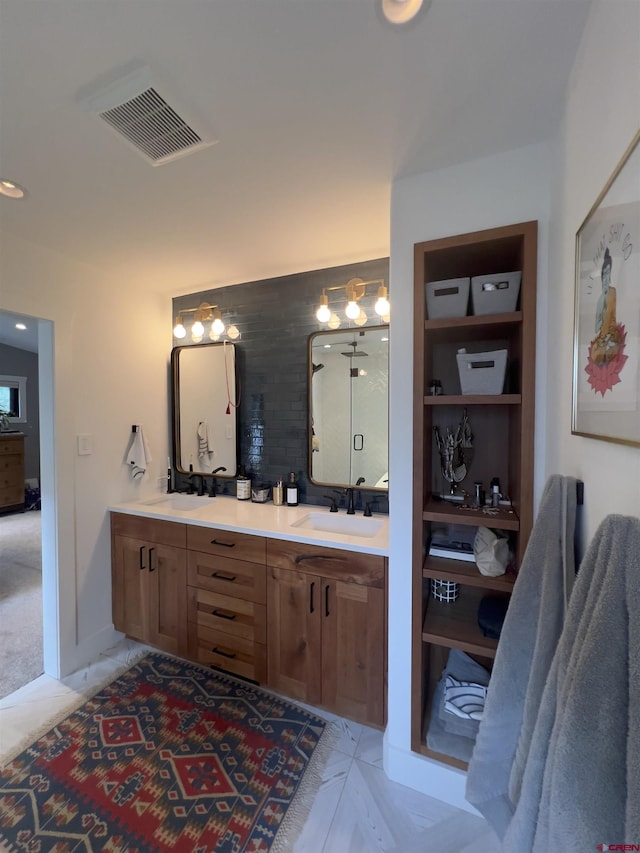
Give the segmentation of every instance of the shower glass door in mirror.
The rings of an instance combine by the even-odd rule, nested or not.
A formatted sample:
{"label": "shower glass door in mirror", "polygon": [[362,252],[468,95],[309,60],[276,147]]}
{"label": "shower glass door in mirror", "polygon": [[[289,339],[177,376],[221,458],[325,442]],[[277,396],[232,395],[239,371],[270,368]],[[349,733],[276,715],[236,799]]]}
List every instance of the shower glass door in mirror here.
{"label": "shower glass door in mirror", "polygon": [[360,485],[366,490],[388,488],[388,352],[389,330],[387,325],[316,333],[309,338],[309,458],[310,478],[314,484],[346,487]]}
{"label": "shower glass door in mirror", "polygon": [[174,464],[178,472],[211,474],[216,471],[216,476],[235,477],[237,466],[236,414],[237,409],[235,351],[233,343],[225,343],[197,344],[175,347],[172,351]]}

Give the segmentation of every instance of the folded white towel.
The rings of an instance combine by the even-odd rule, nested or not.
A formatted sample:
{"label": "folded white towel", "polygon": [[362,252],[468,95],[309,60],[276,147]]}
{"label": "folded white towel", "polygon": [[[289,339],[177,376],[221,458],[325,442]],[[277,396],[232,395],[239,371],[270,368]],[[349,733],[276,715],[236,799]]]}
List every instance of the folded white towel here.
{"label": "folded white towel", "polygon": [[444,696],[445,702],[445,710],[461,718],[477,720],[482,719],[487,691],[487,686],[467,681],[460,681],[450,675],[446,675]]}
{"label": "folded white towel", "polygon": [[209,434],[209,427],[207,421],[200,421],[197,428],[198,444],[198,455],[200,458],[204,458],[209,454],[215,452]]}
{"label": "folded white towel", "polygon": [[127,455],[126,462],[130,467],[133,480],[143,476],[148,466],[152,459],[149,447],[144,436],[143,430],[141,425],[137,425],[133,433],[133,438]]}

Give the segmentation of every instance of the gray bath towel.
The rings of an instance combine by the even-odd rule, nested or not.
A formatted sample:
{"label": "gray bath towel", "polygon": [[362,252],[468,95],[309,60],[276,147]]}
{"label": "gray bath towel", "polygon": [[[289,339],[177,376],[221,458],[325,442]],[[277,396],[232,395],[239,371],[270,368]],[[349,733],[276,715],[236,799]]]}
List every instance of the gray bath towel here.
{"label": "gray bath towel", "polygon": [[544,853],[563,850],[588,851],[603,843],[640,844],[640,519],[611,515],[603,521],[585,555],[571,599],[565,626],[544,690],[515,814],[505,836],[503,850],[507,853]]}
{"label": "gray bath towel", "polygon": [[545,683],[564,623],[565,612],[575,576],[574,541],[576,502],[576,479],[554,475],[547,481],[539,510],[515,585],[498,646],[484,711],[469,767],[466,786],[466,799],[485,816],[500,838],[504,836],[514,813]]}

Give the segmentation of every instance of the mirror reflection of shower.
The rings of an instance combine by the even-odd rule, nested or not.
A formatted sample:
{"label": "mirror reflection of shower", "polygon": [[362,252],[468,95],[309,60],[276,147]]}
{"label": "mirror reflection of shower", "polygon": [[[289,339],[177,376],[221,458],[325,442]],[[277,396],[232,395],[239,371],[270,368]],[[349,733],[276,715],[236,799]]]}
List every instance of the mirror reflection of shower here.
{"label": "mirror reflection of shower", "polygon": [[388,326],[344,330],[313,335],[310,342],[310,475],[313,482],[326,485],[360,486],[364,489],[388,489]]}

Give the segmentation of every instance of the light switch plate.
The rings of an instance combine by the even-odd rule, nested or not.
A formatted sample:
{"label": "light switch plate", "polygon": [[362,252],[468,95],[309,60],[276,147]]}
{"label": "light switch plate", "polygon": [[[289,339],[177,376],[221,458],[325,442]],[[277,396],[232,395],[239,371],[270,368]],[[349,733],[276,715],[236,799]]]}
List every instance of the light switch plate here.
{"label": "light switch plate", "polygon": [[79,456],[86,455],[91,455],[93,451],[92,443],[93,439],[92,435],[88,434],[77,434],[77,452]]}

